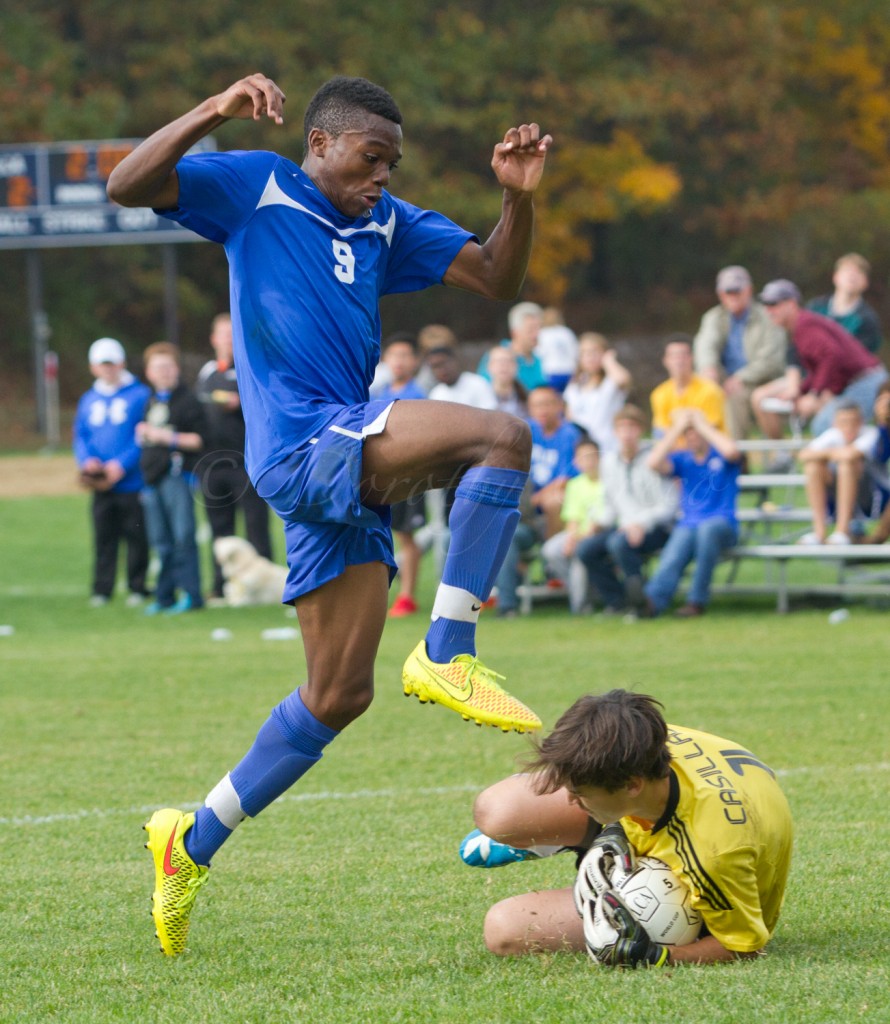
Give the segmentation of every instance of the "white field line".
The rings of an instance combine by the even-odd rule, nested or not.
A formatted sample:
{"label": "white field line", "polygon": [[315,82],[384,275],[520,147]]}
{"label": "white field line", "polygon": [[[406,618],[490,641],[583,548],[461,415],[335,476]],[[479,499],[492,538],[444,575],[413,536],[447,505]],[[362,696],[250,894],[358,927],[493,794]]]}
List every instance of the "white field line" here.
{"label": "white field line", "polygon": [[[460,785],[411,789],[386,789],[372,790],[366,789],[343,792],[331,791],[285,794],[275,802],[306,803],[345,800],[390,800],[407,797],[439,796],[459,793],[478,792],[485,788],[483,784],[464,784]],[[103,808],[81,809],[74,812],[40,815],[0,816],[0,828],[45,825],[66,822],[86,821],[112,817],[150,815],[159,807],[157,803],[153,805],[123,808]],[[777,770],[776,774],[781,778],[846,771],[858,773],[890,772],[890,762],[840,767],[836,765],[806,766]],[[195,810],[201,804],[192,802],[177,804],[184,811]]]}
{"label": "white field line", "polygon": [[[401,797],[434,796],[481,791],[484,786],[479,784],[464,784],[453,786],[420,788],[411,790],[393,789],[370,790],[364,789],[345,792],[329,791],[313,793],[295,793],[282,795],[276,802],[302,803],[344,800],[391,800]],[[122,816],[149,815],[158,809],[159,803],[149,806],[122,808],[103,808],[83,809],[67,813],[0,817],[0,827],[11,826],[42,825]],[[178,803],[179,808],[185,811],[198,809],[200,803]]]}

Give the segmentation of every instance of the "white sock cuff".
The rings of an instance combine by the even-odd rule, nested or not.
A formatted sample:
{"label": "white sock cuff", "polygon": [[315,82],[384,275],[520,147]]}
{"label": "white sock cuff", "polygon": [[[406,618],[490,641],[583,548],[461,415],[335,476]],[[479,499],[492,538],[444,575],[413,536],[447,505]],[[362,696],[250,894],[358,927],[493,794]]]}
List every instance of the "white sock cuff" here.
{"label": "white sock cuff", "polygon": [[230,779],[230,774],[227,775],[214,787],[205,799],[205,805],[212,810],[221,823],[228,828],[234,830],[247,815],[243,811],[236,791]]}
{"label": "white sock cuff", "polygon": [[442,617],[457,621],[473,623],[477,623],[483,602],[468,591],[444,583],[440,583],[437,591],[431,616],[433,622]]}

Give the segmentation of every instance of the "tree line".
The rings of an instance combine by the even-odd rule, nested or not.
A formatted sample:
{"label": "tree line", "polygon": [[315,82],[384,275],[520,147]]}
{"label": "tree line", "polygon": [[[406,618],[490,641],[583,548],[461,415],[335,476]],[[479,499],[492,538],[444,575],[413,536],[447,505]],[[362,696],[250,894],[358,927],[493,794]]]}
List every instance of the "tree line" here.
{"label": "tree line", "polygon": [[[0,141],[13,142],[143,136],[252,70],[274,76],[289,96],[286,126],[227,124],[216,135],[220,148],[272,148],[300,160],[304,101],[332,73],[364,75],[388,87],[405,117],[405,156],[392,188],[410,201],[440,209],[484,237],[497,218],[500,202],[489,166],[492,145],[512,123],[535,119],[556,138],[538,202],[538,233],[524,297],[562,305],[594,326],[620,332],[689,328],[712,299],[716,269],[732,261],[747,264],[758,281],[789,275],[808,293],[826,290],[835,256],[861,250],[876,266],[873,301],[884,310],[890,254],[890,82],[890,24],[873,0],[768,3],[761,0],[698,0],[694,5],[658,0],[437,0],[390,0],[386,4],[358,5],[352,0],[271,0],[259,10],[228,0],[198,6],[159,0],[147,6],[99,0],[11,0],[0,14]],[[91,338],[110,332],[139,345],[156,340],[162,324],[160,259],[149,247],[43,253],[54,348],[82,353]],[[203,348],[208,320],[226,301],[226,271],[222,254],[205,245],[180,246],[178,298],[184,336]],[[411,326],[447,315],[465,336],[485,337],[502,329],[504,310],[436,293],[384,306],[385,327]],[[28,327],[22,301],[22,253],[1,253],[0,329],[4,350],[27,356]]]}

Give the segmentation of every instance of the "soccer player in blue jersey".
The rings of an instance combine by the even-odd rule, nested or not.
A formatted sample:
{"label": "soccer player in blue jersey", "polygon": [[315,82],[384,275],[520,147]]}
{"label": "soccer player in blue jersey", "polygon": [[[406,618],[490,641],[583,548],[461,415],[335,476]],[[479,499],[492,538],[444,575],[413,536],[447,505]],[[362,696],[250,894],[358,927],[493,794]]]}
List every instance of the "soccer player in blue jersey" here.
{"label": "soccer player in blue jersey", "polygon": [[450,522],[452,539],[428,632],[404,665],[404,691],[457,710],[465,719],[523,732],[541,728],[537,715],[504,691],[476,656],[474,630],[519,518],[518,503],[529,468],[529,428],[517,417],[448,403],[368,401],[368,389],[379,355],[379,296],[442,283],[496,299],[512,299],[523,282],[532,240],[533,198],[552,139],[532,123],[510,128],[494,149],[492,167],[503,192],[502,217],[484,244],[443,216],[405,203],[386,191],[402,154],[401,113],[387,91],[363,79],[332,78],[311,99],[304,118],[304,154],[301,166],[271,152],[231,152],[184,156],[197,141],[231,118],[283,121],[284,94],[270,78],[253,73],[156,132],[116,167],[108,183],[109,197],[125,206],[149,206],[225,247],[229,262],[236,365],[247,430],[246,461],[254,487],[284,520],[290,572],[283,599],[297,608],[308,666],[308,680],[274,709],[245,758],[215,787],[194,816],[170,808],[157,812],[146,826],[157,873],[152,909],[163,951],[171,955],[183,951],[194,896],[206,881],[211,857],[243,818],[255,816],[318,761],[326,744],[369,706],[373,693],[373,664],[387,613],[387,591],[395,570],[388,507],[423,486],[435,488],[460,480]]}

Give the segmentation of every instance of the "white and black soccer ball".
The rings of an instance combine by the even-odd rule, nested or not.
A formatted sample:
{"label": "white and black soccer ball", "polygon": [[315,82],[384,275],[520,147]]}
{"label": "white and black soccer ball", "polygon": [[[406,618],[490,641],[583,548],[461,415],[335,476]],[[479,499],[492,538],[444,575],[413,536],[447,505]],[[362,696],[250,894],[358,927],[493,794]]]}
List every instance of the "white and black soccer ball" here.
{"label": "white and black soccer ball", "polygon": [[621,877],[612,876],[612,886],[630,912],[640,923],[653,941],[664,944],[685,945],[695,941],[701,931],[702,919],[700,914],[692,905],[692,894],[682,880],[663,862],[656,858],[645,856],[637,859],[635,869],[630,873]]}

